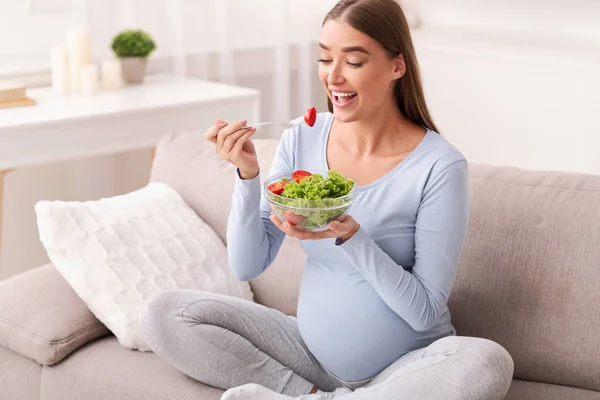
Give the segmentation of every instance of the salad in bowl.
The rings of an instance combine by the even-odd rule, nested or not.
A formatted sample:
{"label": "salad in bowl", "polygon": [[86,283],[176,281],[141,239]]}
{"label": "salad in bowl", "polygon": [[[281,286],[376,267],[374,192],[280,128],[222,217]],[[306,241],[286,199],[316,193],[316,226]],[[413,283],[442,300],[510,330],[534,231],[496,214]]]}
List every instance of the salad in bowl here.
{"label": "salad in bowl", "polygon": [[312,172],[301,170],[297,170],[291,173],[278,174],[267,179],[264,186],[264,194],[277,218],[283,222],[288,222],[297,229],[314,232],[327,230],[330,222],[347,214],[350,207],[354,200],[354,181],[345,177],[336,170],[330,170],[326,172]]}

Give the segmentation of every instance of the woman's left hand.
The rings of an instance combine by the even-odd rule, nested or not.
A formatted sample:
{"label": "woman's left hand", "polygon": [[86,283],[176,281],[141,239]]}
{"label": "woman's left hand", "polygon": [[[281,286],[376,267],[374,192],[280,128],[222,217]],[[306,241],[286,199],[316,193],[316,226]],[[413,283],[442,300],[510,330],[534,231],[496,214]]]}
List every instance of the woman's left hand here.
{"label": "woman's left hand", "polygon": [[[288,235],[296,238],[300,240],[315,240],[329,238],[342,238],[345,242],[352,237],[358,230],[361,227],[355,219],[348,215],[338,220],[330,222],[328,230],[320,232],[310,232],[295,228],[288,222],[282,223],[275,215],[271,214],[270,219],[277,227]],[[286,221],[294,220],[294,215],[292,212],[291,215],[286,215]]]}

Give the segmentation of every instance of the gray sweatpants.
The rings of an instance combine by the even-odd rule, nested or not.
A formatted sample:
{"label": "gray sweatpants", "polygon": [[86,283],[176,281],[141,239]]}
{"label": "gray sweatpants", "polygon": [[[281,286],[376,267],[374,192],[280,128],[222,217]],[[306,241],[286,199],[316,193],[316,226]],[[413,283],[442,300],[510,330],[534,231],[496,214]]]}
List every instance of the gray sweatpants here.
{"label": "gray sweatpants", "polygon": [[295,396],[309,393],[314,386],[323,391],[332,391],[343,385],[354,390],[353,399],[454,399],[485,400],[503,399],[510,385],[514,368],[512,359],[503,347],[486,339],[452,336],[438,340],[428,347],[408,353],[373,378],[358,382],[349,382],[338,379],[323,368],[307,348],[298,331],[296,320],[279,311],[251,302],[227,296],[207,292],[187,290],[170,290],[157,293],[148,300],[141,321],[141,329],[151,349],[159,356],[187,375],[201,382],[224,390],[248,383],[256,383],[280,393]]}

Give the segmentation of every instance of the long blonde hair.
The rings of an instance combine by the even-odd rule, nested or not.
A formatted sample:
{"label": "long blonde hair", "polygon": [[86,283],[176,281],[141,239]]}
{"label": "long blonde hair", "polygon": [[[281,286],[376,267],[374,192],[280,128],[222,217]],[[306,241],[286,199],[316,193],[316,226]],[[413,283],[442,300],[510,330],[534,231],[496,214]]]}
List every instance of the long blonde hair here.
{"label": "long blonde hair", "polygon": [[[390,57],[396,57],[402,54],[406,65],[406,71],[403,77],[396,81],[394,89],[394,95],[401,113],[408,119],[417,124],[439,133],[428,110],[423,90],[416,56],[408,24],[402,8],[395,0],[341,0],[330,10],[323,22],[323,26],[327,21],[342,19],[353,27],[374,39],[389,53]],[[328,97],[329,112],[333,112],[333,105]]]}

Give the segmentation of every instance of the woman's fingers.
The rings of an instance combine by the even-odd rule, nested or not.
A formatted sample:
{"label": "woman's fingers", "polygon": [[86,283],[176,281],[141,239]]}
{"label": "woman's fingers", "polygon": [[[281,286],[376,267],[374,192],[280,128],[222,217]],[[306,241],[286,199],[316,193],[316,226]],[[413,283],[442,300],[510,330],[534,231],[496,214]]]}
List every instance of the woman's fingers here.
{"label": "woman's fingers", "polygon": [[320,232],[311,232],[299,230],[294,228],[289,222],[283,223],[276,216],[272,214],[270,217],[271,221],[282,231],[288,235],[296,238],[300,240],[316,240],[328,238],[332,238],[336,237],[336,234],[329,230],[324,231]]}
{"label": "woman's fingers", "polygon": [[277,216],[273,214],[271,214],[270,218],[273,223],[282,231],[287,234],[287,235],[296,237],[294,230],[287,222],[281,222]]}
{"label": "woman's fingers", "polygon": [[283,224],[276,215],[272,214],[270,216],[270,220],[273,222],[276,227],[285,233],[287,233],[283,225]]}
{"label": "woman's fingers", "polygon": [[214,124],[205,132],[205,139],[214,144],[216,144],[219,131],[228,125],[227,123],[219,120],[216,120]]}
{"label": "woman's fingers", "polygon": [[237,138],[236,138],[229,152],[230,155],[238,154],[241,152],[244,145],[254,134],[256,132],[256,128],[249,128],[249,129],[245,131],[241,130],[238,132],[244,132]]}
{"label": "woman's fingers", "polygon": [[247,121],[240,121],[229,125],[219,130],[217,137],[217,146],[216,150],[220,155],[226,137],[234,133],[246,125]]}
{"label": "woman's fingers", "polygon": [[284,213],[284,217],[285,217],[287,222],[288,222],[293,226],[302,223],[305,218],[304,216],[296,214],[290,211],[285,211]]}
{"label": "woman's fingers", "polygon": [[297,233],[303,232],[293,228],[291,224],[290,224],[286,214],[286,222],[282,222],[276,215],[272,214],[271,214],[270,218],[273,223],[281,230],[287,234],[291,236],[297,237]]}
{"label": "woman's fingers", "polygon": [[[240,129],[226,137],[220,151],[221,158],[228,159],[233,155],[239,153],[243,144],[243,143],[252,132],[253,128],[248,127]],[[237,147],[237,153],[235,152]]]}

